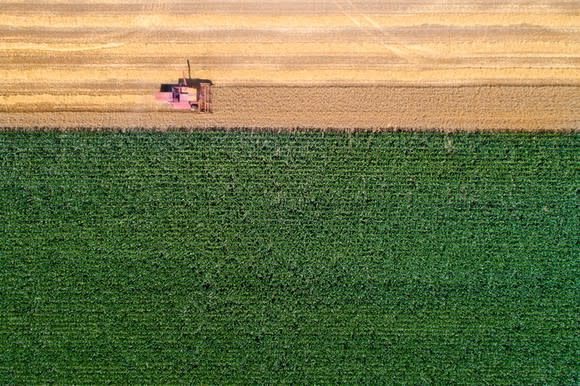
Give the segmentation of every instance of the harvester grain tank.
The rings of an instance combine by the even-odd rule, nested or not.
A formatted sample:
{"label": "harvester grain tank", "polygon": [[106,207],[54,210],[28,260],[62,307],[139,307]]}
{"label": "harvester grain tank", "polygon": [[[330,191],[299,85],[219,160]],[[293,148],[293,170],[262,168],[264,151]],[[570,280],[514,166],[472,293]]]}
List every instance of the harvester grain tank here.
{"label": "harvester grain tank", "polygon": [[184,74],[182,78],[179,78],[177,84],[161,84],[160,90],[156,96],[156,100],[161,103],[170,104],[174,109],[181,110],[190,110],[202,113],[212,113],[212,96],[211,87],[213,83],[210,79],[191,78],[191,69],[189,61],[187,59],[188,69],[188,75],[187,79]]}

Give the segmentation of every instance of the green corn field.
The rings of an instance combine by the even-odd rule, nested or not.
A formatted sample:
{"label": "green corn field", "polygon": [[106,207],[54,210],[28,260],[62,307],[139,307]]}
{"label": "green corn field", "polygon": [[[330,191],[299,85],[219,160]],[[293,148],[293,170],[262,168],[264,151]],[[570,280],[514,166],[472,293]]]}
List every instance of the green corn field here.
{"label": "green corn field", "polygon": [[579,248],[580,136],[576,133],[427,133],[269,132],[227,131],[146,133],[38,132],[4,131],[0,135],[0,384],[200,383],[497,384],[579,384],[580,270]]}

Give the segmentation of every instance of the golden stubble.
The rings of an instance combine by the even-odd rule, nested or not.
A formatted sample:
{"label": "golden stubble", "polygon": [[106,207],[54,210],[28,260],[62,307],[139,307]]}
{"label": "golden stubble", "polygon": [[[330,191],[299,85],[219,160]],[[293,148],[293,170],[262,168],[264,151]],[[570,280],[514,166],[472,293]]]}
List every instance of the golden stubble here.
{"label": "golden stubble", "polygon": [[[524,2],[515,1],[491,8],[480,2],[459,1],[444,7],[432,2],[418,2],[403,12],[372,12],[361,2],[340,1],[322,13],[301,13],[300,2],[286,8],[292,14],[277,14],[270,9],[260,13],[259,3],[250,6],[250,14],[224,1],[223,12],[214,4],[208,14],[191,7],[192,12],[171,13],[171,2],[132,1],[99,14],[90,10],[90,5],[107,1],[81,1],[82,8],[50,7],[65,1],[37,1],[34,12],[26,5],[6,0],[12,6],[0,19],[0,29],[9,32],[0,42],[0,78],[4,82],[0,95],[0,124],[5,125],[13,118],[27,113],[32,123],[40,114],[82,112],[87,124],[105,125],[97,116],[110,112],[126,113],[132,118],[117,120],[127,125],[142,121],[129,114],[147,114],[158,125],[190,123],[194,128],[214,123],[225,126],[280,126],[361,127],[461,127],[578,128],[580,77],[580,20],[578,10],[547,6],[542,10]],[[214,114],[210,117],[166,112],[167,106],[155,104],[154,95],[160,83],[171,83],[184,74],[186,59],[191,59],[193,76],[209,78],[215,82]]]}

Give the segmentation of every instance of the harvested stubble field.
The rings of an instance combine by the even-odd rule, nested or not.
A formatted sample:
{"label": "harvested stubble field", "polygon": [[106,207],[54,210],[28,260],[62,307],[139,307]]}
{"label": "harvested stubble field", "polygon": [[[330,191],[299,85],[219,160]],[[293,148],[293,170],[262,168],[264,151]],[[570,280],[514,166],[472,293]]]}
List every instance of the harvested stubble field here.
{"label": "harvested stubble field", "polygon": [[0,384],[63,383],[197,383],[498,384],[578,384],[579,332],[578,188],[580,181],[577,159],[580,136],[576,133],[545,134],[331,133],[187,132],[183,133],[71,133],[7,132],[0,134],[0,293]]}
{"label": "harvested stubble field", "polygon": [[[376,128],[509,129],[548,130],[579,128],[580,74],[580,9],[576,0],[561,0],[488,2],[483,0],[439,1],[368,1],[358,0],[314,1],[237,1],[187,2],[179,0],[114,2],[106,0],[80,0],[72,4],[58,0],[26,1],[4,0],[0,22],[0,127],[110,127],[111,123],[127,128],[149,126],[158,128],[177,127],[257,127]],[[153,103],[153,95],[160,83],[175,82],[185,68],[185,59],[191,59],[194,75],[216,81],[214,117],[169,114]]]}
{"label": "harvested stubble field", "polygon": [[[130,110],[120,111],[107,107],[102,112],[86,111],[91,108],[76,106],[80,110],[74,113],[49,111],[31,113],[24,112],[0,114],[0,127],[45,128],[64,130],[120,128],[162,130],[180,128],[206,129],[214,127],[231,128],[244,127],[249,128],[290,129],[294,128],[351,130],[355,129],[378,130],[382,129],[453,130],[574,130],[580,128],[580,86],[500,86],[452,87],[334,86],[286,86],[257,86],[213,87],[213,114],[204,115],[187,112]],[[233,101],[245,100],[240,104]]]}

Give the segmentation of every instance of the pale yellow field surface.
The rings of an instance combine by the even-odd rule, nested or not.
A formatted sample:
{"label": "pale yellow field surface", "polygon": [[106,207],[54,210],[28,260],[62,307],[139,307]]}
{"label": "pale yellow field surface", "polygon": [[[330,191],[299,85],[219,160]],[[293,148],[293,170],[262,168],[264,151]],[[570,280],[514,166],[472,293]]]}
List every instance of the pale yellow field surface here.
{"label": "pale yellow field surface", "polygon": [[[580,3],[576,0],[505,1],[473,0],[366,0],[309,1],[303,0],[256,1],[222,0],[200,2],[180,0],[80,0],[71,2],[62,0],[27,1],[3,0],[0,5],[0,127],[105,128],[115,125],[130,128],[284,127],[341,128],[475,129],[578,130],[580,126]],[[213,115],[173,112],[153,100],[160,83],[173,83],[187,71],[186,60],[190,59],[193,77],[211,78],[214,82]]]}

